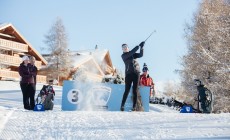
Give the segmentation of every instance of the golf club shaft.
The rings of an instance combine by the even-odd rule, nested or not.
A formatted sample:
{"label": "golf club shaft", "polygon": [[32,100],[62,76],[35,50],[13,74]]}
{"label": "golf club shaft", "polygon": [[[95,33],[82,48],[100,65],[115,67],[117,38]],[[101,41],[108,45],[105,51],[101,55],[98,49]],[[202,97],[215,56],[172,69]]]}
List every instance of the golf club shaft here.
{"label": "golf club shaft", "polygon": [[149,38],[145,38],[147,39],[143,42],[145,42],[151,37],[154,32],[157,32],[154,30],[148,37]]}

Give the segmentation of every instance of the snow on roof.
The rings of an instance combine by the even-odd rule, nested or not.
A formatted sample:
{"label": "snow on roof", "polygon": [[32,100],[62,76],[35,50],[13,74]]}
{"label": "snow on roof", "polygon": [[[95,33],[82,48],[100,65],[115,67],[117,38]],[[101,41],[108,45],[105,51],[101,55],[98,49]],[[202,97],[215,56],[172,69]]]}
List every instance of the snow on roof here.
{"label": "snow on roof", "polygon": [[10,23],[0,23],[0,29],[4,27]]}
{"label": "snow on roof", "polygon": [[72,58],[74,62],[73,61],[74,66],[76,66],[89,60],[89,59],[93,59],[99,64],[103,62],[105,56],[108,51],[109,50],[103,49],[105,50],[98,49],[94,49],[92,50],[83,50],[77,51],[73,51],[72,50],[71,55],[74,57]]}
{"label": "snow on roof", "polygon": [[94,58],[93,57],[89,55],[80,55],[76,54],[72,56],[73,63],[74,67],[76,67],[89,60],[90,59]]}

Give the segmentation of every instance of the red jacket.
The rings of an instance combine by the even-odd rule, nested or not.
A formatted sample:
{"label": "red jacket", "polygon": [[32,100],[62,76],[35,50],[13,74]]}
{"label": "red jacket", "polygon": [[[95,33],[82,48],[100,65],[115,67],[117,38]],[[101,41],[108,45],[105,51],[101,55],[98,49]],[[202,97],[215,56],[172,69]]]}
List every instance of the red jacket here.
{"label": "red jacket", "polygon": [[153,96],[154,89],[154,85],[153,80],[148,74],[146,75],[142,74],[141,76],[140,74],[140,85],[143,86],[149,86],[150,88],[150,96]]}

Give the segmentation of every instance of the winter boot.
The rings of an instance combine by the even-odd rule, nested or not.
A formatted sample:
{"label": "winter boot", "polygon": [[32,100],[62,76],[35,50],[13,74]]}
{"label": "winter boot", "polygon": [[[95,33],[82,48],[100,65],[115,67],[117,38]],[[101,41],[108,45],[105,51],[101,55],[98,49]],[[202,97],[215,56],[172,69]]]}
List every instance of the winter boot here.
{"label": "winter boot", "polygon": [[132,108],[132,111],[136,111],[136,108]]}
{"label": "winter boot", "polygon": [[124,106],[121,106],[120,111],[124,111]]}

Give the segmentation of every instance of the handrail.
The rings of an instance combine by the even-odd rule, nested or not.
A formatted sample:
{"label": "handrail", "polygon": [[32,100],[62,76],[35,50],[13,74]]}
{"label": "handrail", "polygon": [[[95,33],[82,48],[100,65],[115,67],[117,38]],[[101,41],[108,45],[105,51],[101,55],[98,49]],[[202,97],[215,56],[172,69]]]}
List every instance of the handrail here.
{"label": "handrail", "polygon": [[28,52],[28,45],[26,44],[21,43],[8,40],[0,38],[0,46],[10,50],[14,50],[20,52]]}
{"label": "handrail", "polygon": [[[12,56],[4,54],[0,54],[0,64],[3,64],[15,66],[19,66],[22,61],[20,57]],[[40,69],[42,64],[41,65],[41,61],[35,61],[35,65],[36,65],[38,69]]]}
{"label": "handrail", "polygon": [[[12,79],[17,80],[19,81],[20,79],[19,73],[15,71],[6,70],[0,69],[0,77]],[[46,83],[46,76],[42,75],[37,75],[37,83]]]}

